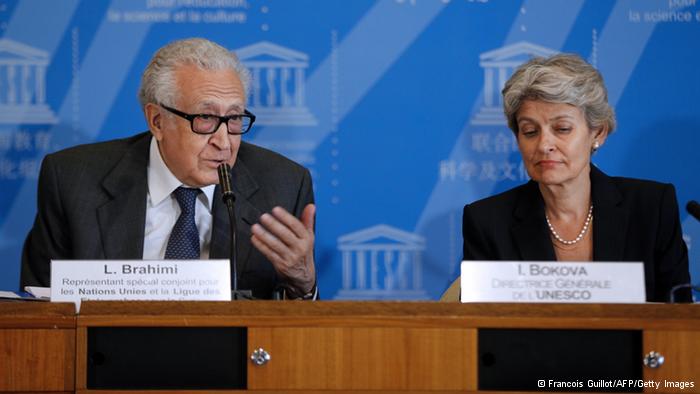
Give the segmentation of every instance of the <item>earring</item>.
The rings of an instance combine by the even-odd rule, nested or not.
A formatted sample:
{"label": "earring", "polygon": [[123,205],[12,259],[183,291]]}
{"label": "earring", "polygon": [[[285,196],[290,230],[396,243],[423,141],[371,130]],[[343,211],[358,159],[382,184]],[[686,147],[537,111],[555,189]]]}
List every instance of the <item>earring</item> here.
{"label": "earring", "polygon": [[595,151],[599,149],[600,145],[598,141],[594,141],[593,147],[593,151]]}

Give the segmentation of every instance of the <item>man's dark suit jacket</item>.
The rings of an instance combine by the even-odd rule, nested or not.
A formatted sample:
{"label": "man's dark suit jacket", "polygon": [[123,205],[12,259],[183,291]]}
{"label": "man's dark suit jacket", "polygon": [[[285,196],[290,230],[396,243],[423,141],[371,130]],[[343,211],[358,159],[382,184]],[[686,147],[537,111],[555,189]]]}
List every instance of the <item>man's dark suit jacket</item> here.
{"label": "man's dark suit jacket", "polygon": [[[41,167],[38,190],[38,212],[33,226],[26,239],[22,256],[21,285],[50,286],[50,259],[142,259],[143,251],[147,197],[147,170],[151,133],[142,133],[130,138],[74,147],[46,156]],[[274,206],[281,206],[298,217],[306,205],[314,201],[310,175],[307,169],[271,151],[242,142],[231,175],[234,192],[238,237],[238,258],[239,288],[252,290],[255,298],[271,298],[279,280],[272,265],[250,242],[252,224],[257,223],[262,213],[270,211]],[[213,223],[210,258],[229,259],[230,226],[226,207],[221,200],[221,190],[216,186],[212,210]]]}
{"label": "man's dark suit jacket", "polygon": [[[667,302],[672,286],[690,282],[687,249],[682,237],[675,191],[672,185],[633,179],[608,176],[595,167],[591,166],[591,181],[593,210],[593,261],[640,261],[644,263],[647,301]],[[555,261],[556,257],[549,230],[545,220],[544,203],[537,182],[532,181],[500,194],[466,205],[463,216],[463,251],[465,260]],[[689,301],[690,292],[678,291],[677,299]]]}

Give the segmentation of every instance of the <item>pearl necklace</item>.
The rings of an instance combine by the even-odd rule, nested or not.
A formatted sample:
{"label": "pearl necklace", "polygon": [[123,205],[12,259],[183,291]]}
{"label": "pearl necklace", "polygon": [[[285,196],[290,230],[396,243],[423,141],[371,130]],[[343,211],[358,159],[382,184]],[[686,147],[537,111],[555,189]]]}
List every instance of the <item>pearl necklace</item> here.
{"label": "pearl necklace", "polygon": [[549,218],[545,212],[546,221],[550,231],[556,240],[566,245],[572,245],[578,242],[583,238],[587,231],[592,220],[593,205],[591,203],[588,213],[587,217],[585,221],[582,229],[578,235],[574,240],[564,240],[555,230],[551,223]]}

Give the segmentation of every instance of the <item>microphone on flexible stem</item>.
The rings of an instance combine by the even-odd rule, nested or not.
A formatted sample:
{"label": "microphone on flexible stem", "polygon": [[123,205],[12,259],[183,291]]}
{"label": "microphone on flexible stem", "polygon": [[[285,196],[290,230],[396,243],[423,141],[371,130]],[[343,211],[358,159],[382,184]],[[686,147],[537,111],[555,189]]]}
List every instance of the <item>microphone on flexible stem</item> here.
{"label": "microphone on flexible stem", "polygon": [[700,204],[696,201],[692,200],[687,203],[686,208],[688,212],[689,213],[696,219],[700,222]]}
{"label": "microphone on flexible stem", "polygon": [[227,207],[229,218],[231,231],[230,238],[230,256],[232,275],[231,285],[232,289],[232,299],[252,299],[252,293],[248,290],[238,290],[237,255],[237,230],[235,212],[234,208],[235,198],[231,185],[230,172],[230,168],[227,164],[223,163],[218,166],[218,174],[222,195],[222,200]]}

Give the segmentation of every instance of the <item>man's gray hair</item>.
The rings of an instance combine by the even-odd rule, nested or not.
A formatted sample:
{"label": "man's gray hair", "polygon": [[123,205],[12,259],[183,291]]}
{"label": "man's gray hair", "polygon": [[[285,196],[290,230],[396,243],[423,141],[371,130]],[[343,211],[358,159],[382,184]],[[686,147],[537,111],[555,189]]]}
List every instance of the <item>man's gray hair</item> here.
{"label": "man's gray hair", "polygon": [[576,54],[558,54],[547,58],[539,57],[533,58],[519,67],[507,82],[502,92],[504,112],[507,119],[509,128],[517,135],[518,131],[517,114],[524,100],[540,100],[552,103],[564,103],[578,107],[582,112],[590,129],[594,131],[605,125],[609,134],[615,129],[616,123],[614,111],[608,103],[607,92],[602,76],[596,69]]}
{"label": "man's gray hair", "polygon": [[143,73],[139,90],[138,97],[143,110],[148,102],[173,106],[179,92],[175,78],[175,71],[179,66],[188,65],[193,65],[205,70],[223,70],[230,69],[236,72],[242,83],[246,94],[249,90],[251,78],[249,72],[241,63],[233,52],[211,41],[200,38],[191,38],[172,42],[161,48],[156,52]]}

